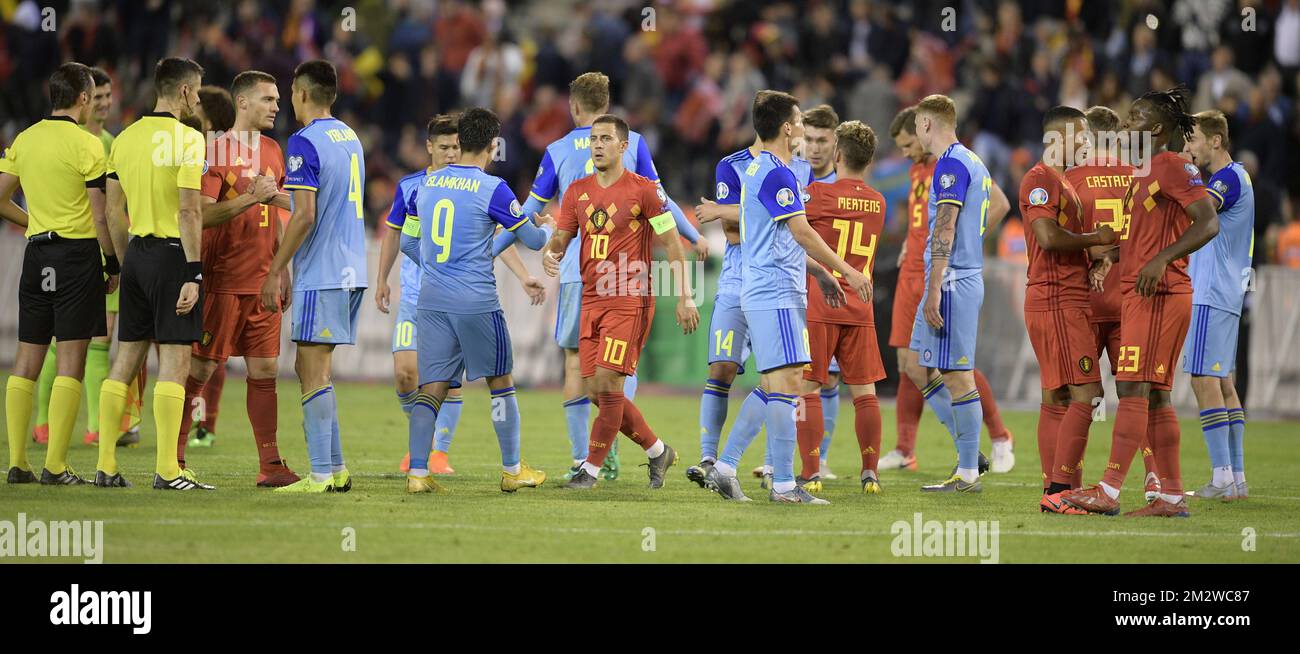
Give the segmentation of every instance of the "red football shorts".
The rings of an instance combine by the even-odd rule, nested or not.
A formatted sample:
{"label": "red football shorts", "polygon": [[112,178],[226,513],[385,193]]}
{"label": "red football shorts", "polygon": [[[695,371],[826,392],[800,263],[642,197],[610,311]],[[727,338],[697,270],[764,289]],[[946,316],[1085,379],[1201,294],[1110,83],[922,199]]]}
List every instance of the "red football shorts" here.
{"label": "red football shorts", "polygon": [[199,341],[193,345],[193,355],[200,358],[222,362],[233,356],[264,358],[278,358],[280,351],[281,327],[281,313],[265,311],[258,295],[241,295],[214,293],[206,293],[204,297],[203,316],[203,331]]}
{"label": "red football shorts", "polygon": [[581,374],[584,378],[594,376],[597,367],[607,368],[629,376],[635,374],[641,351],[648,337],[654,313],[653,305],[644,308],[630,307],[589,308],[584,304],[581,310],[579,341],[578,346],[581,368]]}
{"label": "red football shorts", "polygon": [[1150,382],[1156,390],[1171,390],[1175,369],[1190,323],[1192,307],[1191,294],[1158,294],[1151,297],[1142,297],[1135,293],[1125,293],[1122,303],[1120,348],[1117,359],[1116,380],[1128,382]]}
{"label": "red football shorts", "polygon": [[853,385],[863,385],[878,382],[886,377],[882,362],[874,326],[858,325],[846,325],[817,322],[807,323],[811,363],[804,367],[804,378],[825,385],[828,378],[828,369],[831,359],[835,358],[839,365],[842,383]]}
{"label": "red football shorts", "polygon": [[915,318],[924,293],[924,273],[918,276],[914,273],[900,272],[895,290],[892,312],[891,330],[888,345],[892,347],[906,350],[910,346]]}
{"label": "red football shorts", "polygon": [[1104,350],[1108,358],[1113,375],[1118,365],[1118,357],[1120,346],[1120,339],[1121,333],[1119,321],[1093,323],[1096,338],[1098,356]]}
{"label": "red football shorts", "polygon": [[1097,341],[1088,308],[1064,308],[1053,310],[1024,312],[1026,328],[1040,368],[1041,388],[1054,389],[1069,385],[1079,385],[1100,382],[1100,372],[1097,359]]}

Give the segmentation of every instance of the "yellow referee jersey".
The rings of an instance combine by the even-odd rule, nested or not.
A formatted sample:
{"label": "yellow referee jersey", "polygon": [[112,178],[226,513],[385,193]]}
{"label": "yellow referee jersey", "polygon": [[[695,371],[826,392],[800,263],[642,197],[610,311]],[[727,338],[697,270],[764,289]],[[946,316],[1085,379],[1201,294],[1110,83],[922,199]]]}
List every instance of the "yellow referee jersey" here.
{"label": "yellow referee jersey", "polygon": [[0,171],[19,177],[28,206],[29,221],[27,236],[53,232],[64,238],[77,239],[94,238],[96,234],[86,187],[103,188],[106,164],[103,148],[99,139],[85,131],[70,117],[49,117],[36,123],[19,134],[0,161]]}
{"label": "yellow referee jersey", "polygon": [[166,238],[179,238],[179,189],[201,190],[201,176],[206,168],[204,138],[200,132],[182,124],[171,113],[153,112],[145,115],[121,132],[114,140],[108,162],[108,177],[119,180],[127,200],[127,213],[130,218],[130,233],[135,236],[152,236]]}

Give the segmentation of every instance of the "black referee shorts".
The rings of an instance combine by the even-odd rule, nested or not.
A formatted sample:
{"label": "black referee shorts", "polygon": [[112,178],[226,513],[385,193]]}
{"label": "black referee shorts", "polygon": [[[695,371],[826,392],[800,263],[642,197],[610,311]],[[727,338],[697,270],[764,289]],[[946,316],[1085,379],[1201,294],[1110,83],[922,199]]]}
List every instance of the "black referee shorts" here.
{"label": "black referee shorts", "polygon": [[188,315],[180,316],[175,313],[182,285],[188,281],[186,274],[186,258],[179,239],[168,239],[149,237],[134,237],[129,243],[127,256],[123,259],[119,304],[119,340],[125,342],[152,340],[162,344],[189,344],[199,341],[202,330],[202,290],[195,305]]}
{"label": "black referee shorts", "polygon": [[33,237],[26,246],[19,290],[19,338],[21,342],[48,345],[52,338],[59,340],[84,340],[107,334],[105,311],[105,282],[100,249],[96,239],[66,239],[50,234]]}

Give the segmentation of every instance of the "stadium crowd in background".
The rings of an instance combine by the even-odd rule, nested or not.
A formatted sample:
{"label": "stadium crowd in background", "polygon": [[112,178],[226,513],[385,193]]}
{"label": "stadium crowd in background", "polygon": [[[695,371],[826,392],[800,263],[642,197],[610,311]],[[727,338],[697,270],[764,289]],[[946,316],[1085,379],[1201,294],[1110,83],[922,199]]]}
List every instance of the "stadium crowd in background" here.
{"label": "stadium crowd in background", "polygon": [[[481,104],[500,114],[507,153],[492,169],[524,195],[545,145],[571,129],[565,96],[569,79],[588,69],[608,74],[614,102],[651,145],[665,182],[685,207],[710,191],[712,161],[751,142],[750,99],[761,88],[789,89],[808,108],[827,101],[842,115],[883,129],[897,110],[932,92],[957,98],[960,137],[987,162],[996,182],[1010,189],[1039,158],[1042,113],[1056,104],[1121,108],[1144,90],[1185,82],[1195,93],[1192,110],[1218,108],[1227,114],[1237,151],[1256,183],[1258,205],[1256,263],[1296,265],[1300,179],[1284,172],[1300,169],[1300,126],[1296,104],[1300,75],[1300,0],[901,1],[831,0],[810,2],[693,0],[649,3],[631,0],[508,2],[504,0],[202,1],[0,0],[0,146],[47,112],[45,81],[62,61],[75,60],[106,69],[114,78],[117,103],[108,127],[115,133],[150,107],[152,64],[165,55],[191,56],[206,69],[205,84],[228,87],[237,71],[264,69],[286,84],[295,63],[318,56],[336,63],[341,77],[336,114],[358,128],[368,157],[367,221],[372,227],[383,214],[397,180],[427,159],[421,127],[433,114]],[[906,164],[887,139],[872,178],[887,197],[906,188]],[[1024,259],[1023,231],[1014,209],[999,240],[988,246],[1003,257]],[[289,112],[281,112],[273,135],[281,141],[296,129]],[[891,215],[888,228],[901,241],[902,221]],[[41,29],[50,16],[58,22],[55,32]],[[355,8],[354,21],[345,21],[345,7]]]}

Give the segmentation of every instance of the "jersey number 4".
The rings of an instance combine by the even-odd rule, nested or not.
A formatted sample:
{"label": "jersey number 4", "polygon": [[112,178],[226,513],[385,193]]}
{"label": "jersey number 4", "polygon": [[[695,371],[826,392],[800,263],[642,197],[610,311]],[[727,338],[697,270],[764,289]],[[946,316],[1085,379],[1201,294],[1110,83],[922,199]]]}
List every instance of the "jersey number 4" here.
{"label": "jersey number 4", "polygon": [[357,155],[353,153],[350,160],[350,166],[349,183],[347,199],[355,205],[356,219],[363,219],[363,192],[361,180],[359,159]]}

